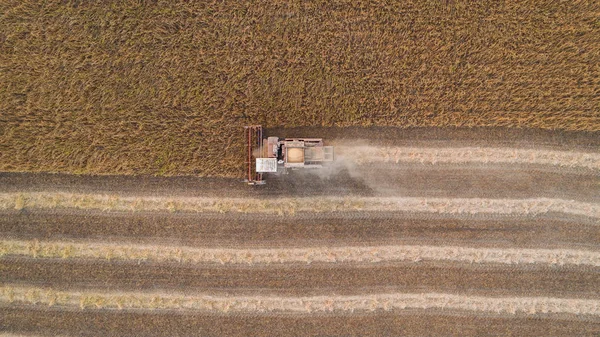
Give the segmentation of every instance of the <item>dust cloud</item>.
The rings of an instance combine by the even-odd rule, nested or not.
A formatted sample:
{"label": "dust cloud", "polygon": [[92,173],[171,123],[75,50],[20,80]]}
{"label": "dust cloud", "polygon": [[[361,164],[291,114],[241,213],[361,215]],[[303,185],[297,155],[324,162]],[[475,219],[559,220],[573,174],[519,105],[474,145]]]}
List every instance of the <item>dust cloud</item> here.
{"label": "dust cloud", "polygon": [[[374,179],[371,171],[374,165],[363,165],[363,162],[367,162],[365,154],[370,157],[378,154],[378,146],[372,146],[368,140],[336,140],[330,141],[325,145],[334,146],[334,162],[324,163],[322,167],[317,169],[303,170],[295,170],[289,173],[290,177],[307,181],[309,185],[319,184],[325,188],[335,186],[337,191],[340,186],[350,186],[354,187],[354,193],[358,188],[360,194],[367,195],[374,195],[386,192],[387,189],[379,183],[385,177],[381,177],[381,171],[378,177]],[[390,173],[387,178],[394,179],[393,174]]]}
{"label": "dust cloud", "polygon": [[326,144],[334,146],[335,160],[329,163],[324,163],[322,168],[289,170],[279,174],[281,186],[294,193],[346,193],[370,196],[414,195],[414,188],[421,187],[444,196],[452,194],[450,185],[468,189],[471,177],[467,175],[457,177],[440,187],[426,187],[430,183],[446,183],[442,176],[426,176],[425,172],[433,172],[443,167],[466,167],[498,169],[505,169],[509,167],[533,167],[547,171],[584,173],[584,174],[600,172],[600,153],[504,147],[475,147],[471,146],[455,147],[430,146],[426,147],[383,145],[366,140],[331,140]]}
{"label": "dust cloud", "polygon": [[310,192],[319,191],[325,193],[329,190],[341,193],[356,194],[366,196],[376,194],[378,187],[368,177],[368,167],[364,167],[360,165],[360,161],[351,152],[357,149],[361,149],[361,153],[369,147],[368,141],[341,141],[330,141],[325,144],[334,146],[334,161],[323,163],[322,168],[289,170],[285,173],[280,174],[278,177],[287,183],[294,185],[295,194],[303,191]]}

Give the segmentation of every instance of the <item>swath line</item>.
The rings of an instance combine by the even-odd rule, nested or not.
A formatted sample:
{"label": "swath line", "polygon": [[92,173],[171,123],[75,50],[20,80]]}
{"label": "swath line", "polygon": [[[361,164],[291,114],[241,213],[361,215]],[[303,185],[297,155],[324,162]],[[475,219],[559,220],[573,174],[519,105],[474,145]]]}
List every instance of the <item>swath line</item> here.
{"label": "swath line", "polygon": [[428,246],[406,245],[325,247],[285,248],[229,249],[126,244],[117,244],[97,242],[87,242],[83,243],[54,241],[47,242],[15,240],[1,240],[0,245],[0,256],[13,255],[37,258],[60,258],[69,259],[78,258],[112,260],[122,260],[166,262],[174,262],[192,264],[214,264],[235,265],[244,264],[255,265],[302,263],[364,263],[438,261],[444,261],[468,263],[529,264],[566,265],[580,265],[600,267],[600,252],[580,250],[556,249],[522,249],[476,248],[456,246]]}
{"label": "swath line", "polygon": [[214,296],[206,294],[172,294],[153,292],[105,292],[83,291],[58,291],[46,288],[11,286],[1,286],[0,291],[0,302],[56,306],[63,308],[78,308],[83,310],[104,309],[137,310],[174,309],[230,314],[243,313],[283,313],[306,314],[329,312],[351,312],[388,311],[412,309],[430,309],[463,310],[474,313],[519,314],[533,315],[540,314],[566,314],[600,316],[600,300],[554,298],[542,297],[492,297],[459,295],[439,293],[393,293],[341,296],[337,295],[329,296],[291,297],[277,296]]}
{"label": "swath line", "polygon": [[151,211],[211,213],[241,213],[291,215],[298,213],[367,212],[418,212],[444,214],[469,215],[481,214],[486,215],[517,215],[532,216],[549,213],[559,213],[600,219],[600,204],[561,199],[545,198],[510,199],[462,198],[392,197],[349,197],[345,198],[335,197],[273,198],[258,199],[183,197],[175,198],[141,196],[133,197],[99,194],[84,194],[53,192],[35,192],[31,193],[0,193],[0,209],[47,209],[68,208],[85,210],[118,211],[122,212]]}
{"label": "swath line", "polygon": [[451,148],[390,147],[361,146],[336,146],[336,153],[345,159],[360,164],[381,162],[392,163],[411,163],[434,164],[440,163],[453,164],[475,163],[490,164],[527,164],[590,169],[595,170],[600,170],[600,154],[566,151],[508,148],[467,147]]}

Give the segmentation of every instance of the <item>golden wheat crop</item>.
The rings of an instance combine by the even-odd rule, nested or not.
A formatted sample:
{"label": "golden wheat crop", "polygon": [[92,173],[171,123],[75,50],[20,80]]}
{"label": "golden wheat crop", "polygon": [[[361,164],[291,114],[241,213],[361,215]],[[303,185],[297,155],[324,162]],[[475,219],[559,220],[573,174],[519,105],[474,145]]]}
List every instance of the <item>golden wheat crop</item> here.
{"label": "golden wheat crop", "polygon": [[55,171],[102,174],[191,174],[221,176],[241,176],[243,145],[241,125],[260,123],[268,127],[281,126],[497,126],[600,131],[600,38],[599,3],[595,1],[565,2],[513,1],[505,2],[425,1],[413,0],[390,4],[385,1],[292,2],[288,1],[200,2],[161,1],[153,3],[134,1],[73,2],[8,0],[0,2],[0,171]]}

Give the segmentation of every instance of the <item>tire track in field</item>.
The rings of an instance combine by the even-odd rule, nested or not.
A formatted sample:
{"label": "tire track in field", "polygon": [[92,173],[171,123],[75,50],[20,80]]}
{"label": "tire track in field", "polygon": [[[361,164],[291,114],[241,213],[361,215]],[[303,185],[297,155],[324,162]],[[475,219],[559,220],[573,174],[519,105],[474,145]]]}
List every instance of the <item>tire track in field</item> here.
{"label": "tire track in field", "polygon": [[544,315],[549,319],[541,319],[535,316],[515,315],[467,315],[463,312],[453,312],[439,309],[421,310],[410,310],[403,314],[382,311],[357,315],[322,314],[318,315],[264,315],[259,318],[254,314],[219,315],[196,312],[183,313],[172,311],[159,314],[151,311],[101,310],[49,310],[45,308],[15,305],[11,307],[0,307],[0,316],[4,317],[6,330],[30,333],[32,325],[39,328],[40,334],[56,336],[79,336],[88,335],[91,331],[99,335],[140,336],[238,336],[242,337],[255,336],[403,336],[462,336],[501,335],[513,334],[523,336],[595,336],[600,330],[600,320],[582,319],[577,318],[553,319],[553,315]]}
{"label": "tire track in field", "polygon": [[510,315],[521,314],[529,315],[544,314],[568,314],[600,317],[600,300],[539,297],[495,297],[471,296],[437,293],[399,293],[316,296],[295,297],[287,296],[218,296],[198,294],[172,294],[157,292],[133,292],[58,291],[45,288],[13,286],[0,286],[0,303],[20,303],[33,305],[58,306],[62,308],[81,309],[117,309],[121,310],[144,309],[164,310],[173,309],[223,313],[283,313],[308,314],[330,312],[346,312],[350,313],[415,309],[431,309],[462,310],[477,314],[506,314]]}
{"label": "tire track in field", "polygon": [[599,201],[600,197],[594,190],[600,182],[600,176],[595,172],[589,170],[582,172],[564,167],[462,164],[426,165],[418,163],[408,163],[401,165],[394,163],[375,163],[353,167],[349,165],[330,170],[328,175],[295,171],[288,175],[269,176],[267,185],[251,189],[234,179],[225,180],[221,179],[186,177],[149,177],[145,176],[125,177],[71,176],[63,174],[32,174],[0,173],[0,190],[6,193],[19,193],[57,190],[57,185],[63,193],[77,193],[114,194],[116,190],[120,196],[163,195],[186,197],[229,197],[233,195],[246,198],[333,195],[381,196],[382,192],[389,196],[403,196],[506,198],[513,199],[539,197],[574,199],[581,201]]}
{"label": "tire track in field", "polygon": [[442,216],[422,218],[408,214],[404,217],[394,214],[375,217],[364,214],[356,219],[340,218],[315,218],[283,217],[275,215],[168,213],[139,212],[133,213],[100,212],[61,210],[38,210],[34,212],[14,210],[0,213],[0,230],[6,238],[25,240],[94,240],[148,244],[179,245],[212,248],[259,248],[323,246],[388,245],[450,245],[497,248],[523,248],[595,250],[600,246],[600,228],[582,221],[509,217],[502,219],[486,219],[474,218],[454,219]]}
{"label": "tire track in field", "polygon": [[18,257],[0,258],[0,269],[4,273],[3,284],[49,287],[53,289],[71,291],[80,289],[110,291],[153,291],[159,289],[163,291],[200,291],[215,294],[305,296],[337,294],[342,295],[400,292],[418,293],[429,292],[484,296],[513,296],[600,299],[597,289],[600,279],[600,268],[581,266],[476,264],[441,262],[403,262],[376,264],[338,264],[224,265],[198,265],[175,263],[157,263],[146,261],[55,259],[41,259]]}

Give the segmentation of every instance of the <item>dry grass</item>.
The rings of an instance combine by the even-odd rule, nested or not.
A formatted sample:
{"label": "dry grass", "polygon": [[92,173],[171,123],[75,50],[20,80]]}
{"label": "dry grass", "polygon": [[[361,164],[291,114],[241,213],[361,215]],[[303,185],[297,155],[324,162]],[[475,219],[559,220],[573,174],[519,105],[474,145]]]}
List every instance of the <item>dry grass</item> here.
{"label": "dry grass", "polygon": [[392,4],[382,1],[346,1],[318,3],[275,1],[222,2],[118,1],[101,2],[9,0],[0,2],[0,171],[55,171],[104,174],[188,174],[230,176],[242,175],[242,125],[260,123],[268,127],[316,125],[323,126],[500,126],[574,130],[600,130],[600,4],[594,1],[566,2],[474,2],[404,1]]}

